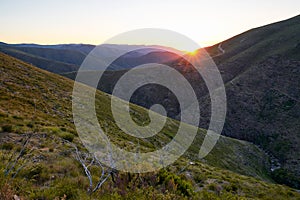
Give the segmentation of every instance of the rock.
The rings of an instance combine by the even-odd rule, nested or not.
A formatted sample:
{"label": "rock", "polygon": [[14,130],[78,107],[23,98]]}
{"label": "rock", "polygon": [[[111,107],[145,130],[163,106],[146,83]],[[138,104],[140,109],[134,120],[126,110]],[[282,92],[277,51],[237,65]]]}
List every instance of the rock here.
{"label": "rock", "polygon": [[14,195],[13,198],[15,200],[22,200],[16,195]]}

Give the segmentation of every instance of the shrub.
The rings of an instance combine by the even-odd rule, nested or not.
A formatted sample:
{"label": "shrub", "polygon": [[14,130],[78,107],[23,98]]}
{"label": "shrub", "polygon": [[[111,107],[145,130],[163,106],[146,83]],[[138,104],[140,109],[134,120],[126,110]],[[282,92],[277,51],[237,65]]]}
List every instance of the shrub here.
{"label": "shrub", "polygon": [[56,196],[62,197],[65,196],[68,198],[66,199],[78,199],[78,191],[77,187],[69,183],[70,184],[65,184],[62,182],[56,186],[55,189]]}
{"label": "shrub", "polygon": [[26,167],[22,170],[21,170],[17,176],[20,177],[24,177],[28,180],[33,181],[31,182],[42,183],[46,181],[49,180],[50,176],[48,168],[45,165],[41,164],[37,164],[35,165],[34,165]]}
{"label": "shrub", "polygon": [[60,137],[70,142],[72,142],[74,139],[74,135],[70,133],[64,132],[58,135],[60,136]]}
{"label": "shrub", "polygon": [[294,178],[293,174],[290,173],[286,170],[282,168],[274,170],[271,174],[271,176],[277,183],[282,184],[283,184],[296,188],[300,188],[300,180]]}
{"label": "shrub", "polygon": [[216,191],[217,187],[218,186],[214,183],[212,183],[208,185],[208,189],[212,191]]}
{"label": "shrub", "polygon": [[24,119],[20,116],[18,116],[14,115],[13,118],[16,119]]}
{"label": "shrub", "polygon": [[34,127],[34,124],[31,122],[27,124],[27,127],[32,128]]}
{"label": "shrub", "polygon": [[202,191],[196,195],[195,199],[215,200],[219,200],[220,199],[215,193],[207,191],[208,190],[204,190]]}
{"label": "shrub", "polygon": [[224,189],[228,192],[236,193],[238,190],[238,186],[236,184],[232,183],[230,184],[225,186]]}
{"label": "shrub", "polygon": [[4,112],[0,111],[0,117],[9,117],[7,116],[9,115]]}
{"label": "shrub", "polygon": [[5,132],[12,132],[13,129],[11,125],[5,125],[3,126],[2,127],[2,131]]}
{"label": "shrub", "polygon": [[11,187],[11,186],[6,183],[3,185],[1,185],[0,190],[0,199],[3,200],[9,200],[13,199],[14,192],[13,191]]}
{"label": "shrub", "polygon": [[46,199],[66,199],[70,200],[75,199],[79,199],[79,190],[73,182],[67,179],[64,180],[60,179],[53,184],[52,187],[48,188],[43,191],[41,191],[33,196],[30,197],[33,199],[44,199],[46,196]]}
{"label": "shrub", "polygon": [[61,132],[61,130],[57,127],[45,127],[45,129],[44,127],[45,131],[55,134],[57,134]]}
{"label": "shrub", "polygon": [[10,143],[5,143],[1,145],[0,144],[0,149],[7,150],[12,150],[14,146],[14,144]]}
{"label": "shrub", "polygon": [[199,173],[195,175],[194,178],[195,182],[198,183],[203,183],[205,179],[205,176],[203,174]]}
{"label": "shrub", "polygon": [[180,177],[176,175],[171,173],[164,170],[161,170],[159,174],[159,182],[164,184],[164,185],[168,186],[170,180],[173,180],[171,181],[172,185],[171,185],[173,188],[173,185],[177,187],[177,191],[181,194],[185,196],[192,196],[193,192],[193,188],[191,184],[188,182],[184,180]]}
{"label": "shrub", "polygon": [[60,130],[65,132],[66,131],[68,130],[64,127],[61,127]]}

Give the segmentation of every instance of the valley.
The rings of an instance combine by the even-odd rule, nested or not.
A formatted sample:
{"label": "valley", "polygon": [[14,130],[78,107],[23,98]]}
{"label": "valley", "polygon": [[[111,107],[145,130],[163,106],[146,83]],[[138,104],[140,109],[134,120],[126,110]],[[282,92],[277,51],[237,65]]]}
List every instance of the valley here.
{"label": "valley", "polygon": [[[137,174],[122,172],[101,164],[97,157],[87,150],[77,132],[72,111],[72,94],[77,72],[86,57],[97,46],[86,44],[69,44],[49,45],[0,43],[0,199],[6,200],[16,196],[21,199],[181,199],[300,199],[300,177],[300,47],[300,15],[289,19],[250,30],[209,47],[200,49],[187,56],[199,58],[207,52],[216,64],[224,82],[227,99],[227,115],[222,134],[213,150],[204,158],[198,159],[199,150],[207,133],[211,115],[211,102],[205,82],[188,60],[175,54],[170,47],[151,45],[135,45],[138,49],[121,56],[112,63],[99,82],[95,98],[96,117],[102,129],[106,131],[109,139],[114,145],[131,152],[151,152],[161,148],[170,142],[179,128],[181,112],[179,102],[175,95],[166,88],[155,84],[149,84],[136,90],[130,100],[130,115],[136,124],[143,125],[150,122],[149,111],[152,105],[159,103],[167,110],[166,123],[157,135],[146,138],[136,138],[125,133],[117,126],[111,110],[112,92],[119,79],[134,67],[148,63],[160,63],[169,66],[182,74],[190,83],[197,97],[201,113],[201,120],[197,128],[184,123],[188,134],[196,129],[198,133],[189,148],[175,163],[154,172]],[[133,45],[103,44],[104,56],[109,57],[121,50],[129,50]],[[83,72],[88,78],[97,72],[96,65],[94,70]],[[139,68],[141,73],[150,69]],[[86,85],[87,92],[94,90]],[[158,113],[154,113],[155,118],[161,117]]]}

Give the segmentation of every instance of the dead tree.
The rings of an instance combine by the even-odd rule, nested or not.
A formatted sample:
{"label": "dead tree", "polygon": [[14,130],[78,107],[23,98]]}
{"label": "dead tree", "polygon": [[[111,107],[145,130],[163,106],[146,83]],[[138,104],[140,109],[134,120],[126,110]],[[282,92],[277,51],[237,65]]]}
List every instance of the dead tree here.
{"label": "dead tree", "polygon": [[[89,184],[88,193],[91,194],[97,191],[108,179],[112,174],[113,172],[114,171],[110,168],[105,169],[105,168],[103,165],[94,154],[83,152],[79,150],[77,146],[73,143],[66,140],[62,140],[66,143],[73,147],[75,151],[75,159],[80,163],[84,170],[85,174],[87,177],[89,181]],[[96,166],[100,167],[101,171],[101,174],[97,183],[94,188],[94,186],[92,176],[90,169],[88,169],[92,166]]]}

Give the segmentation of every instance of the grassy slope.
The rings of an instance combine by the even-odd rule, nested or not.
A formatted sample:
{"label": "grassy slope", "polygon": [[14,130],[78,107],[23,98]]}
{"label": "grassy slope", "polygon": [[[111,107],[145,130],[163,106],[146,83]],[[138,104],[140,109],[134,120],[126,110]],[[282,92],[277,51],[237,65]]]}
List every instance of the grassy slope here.
{"label": "grassy slope", "polygon": [[[206,48],[206,50],[213,56],[220,53],[218,49],[218,45],[222,44],[221,47],[225,50],[226,54],[216,57],[215,60],[218,64],[238,57],[245,56],[245,54],[249,54],[255,51],[263,56],[261,59],[251,61],[257,63],[261,61],[262,59],[274,54],[282,54],[290,58],[299,59],[299,52],[296,54],[290,54],[293,50],[298,48],[299,38],[299,27],[300,15],[289,19],[271,24],[256,28],[250,30],[228,39],[222,42]],[[267,48],[266,51],[262,51],[262,48]]]}
{"label": "grassy slope", "polygon": [[[74,193],[74,198],[88,198],[86,194],[87,181],[82,170],[77,161],[72,158],[72,151],[61,139],[67,136],[74,137],[73,142],[80,146],[80,142],[76,135],[72,121],[71,104],[72,81],[67,79],[33,67],[25,63],[4,54],[0,54],[1,75],[0,82],[1,93],[0,98],[0,124],[2,131],[0,139],[1,143],[1,171],[5,168],[13,152],[19,150],[26,134],[31,133],[35,135],[26,149],[31,159],[19,160],[20,165],[26,163],[15,178],[4,177],[2,173],[0,195],[16,194],[28,198],[51,198],[65,194],[71,198]],[[297,198],[298,194],[285,187],[263,182],[253,178],[240,175],[219,168],[209,167],[215,165],[259,177],[265,178],[263,158],[264,154],[254,146],[248,143],[222,137],[213,151],[204,161],[196,161],[196,164],[185,167],[188,162],[196,156],[198,147],[205,133],[200,129],[197,138],[187,153],[173,165],[169,167],[167,173],[176,174],[182,169],[186,168],[179,177],[194,186],[194,198],[223,197],[232,197],[236,196],[254,198]],[[110,100],[109,95],[98,92],[96,103],[100,122],[109,124],[112,140],[119,145],[131,149],[135,147],[130,143],[126,142],[130,138],[123,134],[113,123],[111,113],[107,110]],[[107,198],[111,195],[127,197],[134,195],[141,198],[149,198],[149,191],[158,198],[162,191],[163,183],[158,182],[152,186],[134,189],[130,188],[125,192],[109,180],[107,184],[92,197],[95,198],[100,195]],[[161,133],[157,136],[162,143],[168,142],[170,133],[176,128],[176,121],[169,120],[168,124]],[[132,105],[132,109],[136,111],[136,117],[138,121],[147,120],[146,111],[139,107]],[[153,139],[139,141],[144,149],[154,149]],[[176,191],[167,193],[181,198]],[[156,175],[160,181],[164,176],[160,173]],[[150,175],[144,174],[145,179]]]}
{"label": "grassy slope", "polygon": [[[279,182],[287,184],[294,187],[300,188],[300,172],[299,167],[300,153],[299,146],[300,142],[299,137],[299,130],[300,126],[298,113],[300,112],[299,103],[300,92],[299,88],[300,40],[300,15],[290,19],[265,26],[253,29],[227,40],[221,43],[222,48],[225,50],[225,54],[214,57],[215,61],[222,72],[222,76],[226,85],[226,90],[228,98],[228,113],[224,130],[224,134],[236,138],[253,142],[259,145],[278,159],[283,168],[274,172],[274,178]],[[217,55],[219,43],[206,49],[213,55]]]}
{"label": "grassy slope", "polygon": [[225,50],[225,54],[214,57],[214,60],[222,73],[222,77],[226,83],[253,65],[261,62],[265,60],[270,56],[275,55],[280,55],[287,59],[293,59],[300,60],[300,55],[299,51],[300,43],[299,37],[300,31],[300,16],[296,16],[296,17],[268,25],[252,29],[215,45],[205,48],[208,53],[213,56],[221,53],[218,49],[219,45]]}

